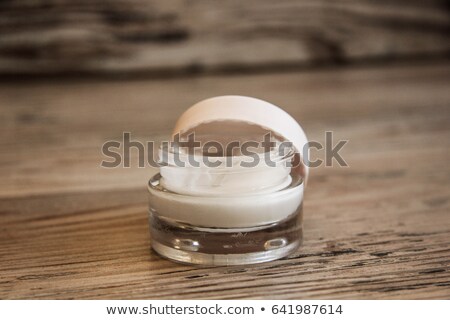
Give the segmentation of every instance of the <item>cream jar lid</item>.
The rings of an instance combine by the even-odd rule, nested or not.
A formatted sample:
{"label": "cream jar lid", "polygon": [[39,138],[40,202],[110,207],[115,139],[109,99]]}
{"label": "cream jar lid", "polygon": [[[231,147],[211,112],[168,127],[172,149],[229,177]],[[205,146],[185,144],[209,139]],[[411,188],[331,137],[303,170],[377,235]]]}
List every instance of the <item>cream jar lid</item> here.
{"label": "cream jar lid", "polygon": [[282,109],[268,102],[255,98],[243,96],[231,96],[220,96],[207,99],[199,102],[191,107],[182,114],[178,120],[172,133],[173,138],[178,134],[182,134],[194,129],[200,125],[216,122],[231,121],[236,121],[256,125],[271,132],[285,141],[291,142],[300,158],[298,162],[297,169],[305,182],[307,181],[309,170],[303,158],[303,152],[308,142],[307,138],[302,128],[295,119]]}

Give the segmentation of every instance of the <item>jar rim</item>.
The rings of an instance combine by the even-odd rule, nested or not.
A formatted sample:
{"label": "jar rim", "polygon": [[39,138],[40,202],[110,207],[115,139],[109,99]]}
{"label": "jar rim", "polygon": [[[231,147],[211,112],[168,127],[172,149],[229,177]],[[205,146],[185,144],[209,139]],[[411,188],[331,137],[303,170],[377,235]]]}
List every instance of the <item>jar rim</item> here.
{"label": "jar rim", "polygon": [[[280,152],[280,147],[276,147],[272,149],[277,149],[277,153],[273,150],[268,152],[256,153],[258,161],[257,165],[253,166],[243,166],[242,164],[255,159],[249,155],[218,156],[191,154],[176,152],[173,147],[169,148],[166,148],[161,144],[158,150],[158,165],[161,167],[168,167],[186,169],[201,169],[210,174],[214,172],[220,173],[224,170],[228,171],[228,173],[233,173],[233,168],[240,172],[240,169],[246,170],[259,169],[261,168],[260,164],[262,163],[266,164],[267,155],[269,154],[269,158],[274,165],[272,166],[264,166],[264,168],[270,168],[285,164],[292,161],[297,152],[293,146],[284,146],[283,152]],[[212,167],[205,164],[205,159],[211,163],[219,161],[226,166],[220,165],[216,167]],[[181,162],[183,162],[184,166],[180,166],[175,163],[175,154]],[[191,159],[200,164],[195,166],[190,163]],[[229,165],[231,159],[232,165]]]}

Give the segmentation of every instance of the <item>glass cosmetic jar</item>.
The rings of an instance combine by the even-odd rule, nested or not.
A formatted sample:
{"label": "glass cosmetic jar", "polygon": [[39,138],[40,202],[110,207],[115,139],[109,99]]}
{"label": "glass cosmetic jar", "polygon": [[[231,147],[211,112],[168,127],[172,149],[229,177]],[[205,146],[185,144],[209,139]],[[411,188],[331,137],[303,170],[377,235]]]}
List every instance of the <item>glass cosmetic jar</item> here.
{"label": "glass cosmetic jar", "polygon": [[[245,157],[238,156],[233,158],[231,166],[225,165],[213,168],[204,165],[199,156],[196,157],[201,166],[195,167],[188,166],[182,167],[175,165],[173,160],[176,155],[183,161],[187,154],[179,152],[176,154],[173,149],[159,152],[169,161],[161,169],[161,173],[154,176],[148,184],[150,209],[149,221],[153,249],[162,256],[180,262],[207,265],[235,265],[257,263],[278,259],[292,253],[300,246],[302,239],[302,218],[303,178],[290,168],[294,152],[293,148],[275,148],[269,153],[256,153],[253,159],[258,159],[258,165],[241,167]],[[226,164],[228,157],[209,157],[210,162]],[[264,159],[268,156],[273,166],[268,166]]]}
{"label": "glass cosmetic jar", "polygon": [[308,168],[302,161],[302,152],[307,140],[302,128],[293,118],[281,109],[267,102],[254,98],[238,96],[221,96],[201,101],[184,112],[175,125],[170,143],[162,144],[159,151],[160,172],[151,178],[148,185],[149,195],[149,220],[152,248],[161,256],[182,263],[209,265],[237,265],[257,263],[279,259],[296,251],[302,242],[303,198],[304,187],[308,174]]}

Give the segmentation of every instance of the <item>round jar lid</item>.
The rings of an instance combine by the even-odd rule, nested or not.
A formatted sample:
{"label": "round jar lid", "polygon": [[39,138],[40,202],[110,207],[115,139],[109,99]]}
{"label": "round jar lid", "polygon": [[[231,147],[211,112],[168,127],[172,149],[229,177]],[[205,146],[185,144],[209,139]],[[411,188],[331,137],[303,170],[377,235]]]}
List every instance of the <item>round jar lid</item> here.
{"label": "round jar lid", "polygon": [[306,183],[308,176],[308,167],[303,159],[303,151],[308,142],[307,138],[303,130],[296,120],[286,112],[280,108],[268,102],[255,98],[243,96],[220,96],[207,99],[197,103],[184,112],[178,120],[172,133],[173,137],[178,134],[182,135],[189,131],[195,131],[195,128],[202,125],[215,122],[224,124],[228,121],[236,121],[256,125],[272,133],[285,141],[291,142],[299,156],[297,168]]}

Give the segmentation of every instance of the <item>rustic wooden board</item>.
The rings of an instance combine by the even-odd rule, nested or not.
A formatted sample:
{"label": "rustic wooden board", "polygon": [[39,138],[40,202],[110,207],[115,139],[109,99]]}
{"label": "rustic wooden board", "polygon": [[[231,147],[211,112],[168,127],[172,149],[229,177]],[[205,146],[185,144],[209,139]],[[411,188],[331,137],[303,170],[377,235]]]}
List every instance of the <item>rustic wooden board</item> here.
{"label": "rustic wooden board", "polygon": [[[191,298],[235,298],[450,299],[450,90],[450,64],[442,62],[415,66],[394,66],[238,76],[214,76],[180,79],[120,81],[55,81],[0,84],[0,299],[30,298],[43,299],[153,298],[158,299]],[[204,97],[229,93],[257,96],[281,105],[303,124],[311,140],[323,141],[325,131],[334,131],[336,139],[349,139],[343,153],[350,166],[346,169],[337,166],[312,169],[305,201],[305,239],[303,248],[286,259],[254,266],[209,268],[180,265],[163,259],[150,251],[145,183],[155,169],[101,169],[100,147],[105,140],[119,138],[124,130],[131,132],[136,140],[163,139],[183,109]]]}
{"label": "rustic wooden board", "polygon": [[206,0],[172,0],[168,1],[146,0],[122,0],[56,1],[8,1],[0,3],[0,73],[24,74],[73,72],[104,73],[143,72],[155,73],[235,70],[235,69],[288,67],[324,63],[340,63],[351,61],[444,55],[450,53],[450,15],[445,1],[437,0],[420,1],[402,0],[379,1],[359,0],[342,1],[326,0],[293,0],[223,1],[219,3]]}

